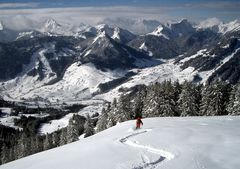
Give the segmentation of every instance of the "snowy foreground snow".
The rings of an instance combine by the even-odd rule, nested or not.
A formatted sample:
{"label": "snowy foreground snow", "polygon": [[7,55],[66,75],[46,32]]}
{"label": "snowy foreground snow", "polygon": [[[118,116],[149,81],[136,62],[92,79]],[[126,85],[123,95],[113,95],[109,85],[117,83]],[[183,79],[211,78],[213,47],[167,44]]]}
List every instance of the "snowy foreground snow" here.
{"label": "snowy foreground snow", "polygon": [[202,169],[206,168],[213,169],[234,169],[239,168],[240,164],[239,158],[240,146],[240,117],[225,116],[223,117],[198,117],[176,118],[157,118],[143,119],[144,125],[142,129],[138,130],[133,130],[135,121],[131,121],[125,122],[88,138],[57,148],[30,156],[4,165],[0,166],[1,169],[138,169],[153,168],[176,169]]}

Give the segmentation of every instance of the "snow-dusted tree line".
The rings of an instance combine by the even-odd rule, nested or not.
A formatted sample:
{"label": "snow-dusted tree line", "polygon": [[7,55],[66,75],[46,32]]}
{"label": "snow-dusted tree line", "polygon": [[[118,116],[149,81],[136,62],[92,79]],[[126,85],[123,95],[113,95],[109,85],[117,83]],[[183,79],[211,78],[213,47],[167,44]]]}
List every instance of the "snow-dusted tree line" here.
{"label": "snow-dusted tree line", "polygon": [[149,86],[139,86],[135,88],[134,92],[129,93],[129,91],[124,94],[122,94],[118,100],[114,99],[114,101],[102,110],[102,114],[99,118],[97,125],[97,132],[101,131],[115,125],[120,122],[133,119],[139,116],[144,118],[149,117],[182,116],[205,116],[228,115],[240,115],[240,84],[235,85],[231,85],[223,82],[219,82],[204,86],[202,85],[198,85],[188,82],[184,82],[182,85],[177,82],[165,81],[161,83],[152,84]]}
{"label": "snow-dusted tree line", "polygon": [[[79,136],[85,132],[85,137],[95,134],[94,133],[93,125],[94,121],[89,116],[85,117],[76,114],[69,120],[69,125],[65,128],[60,129],[52,133],[45,135],[39,135],[35,133],[27,128],[22,131],[8,131],[1,129],[0,132],[1,138],[5,139],[1,141],[1,154],[0,159],[1,164],[3,164],[23,157],[53,148],[67,144],[78,140]],[[13,130],[15,129],[8,128],[8,130]]]}

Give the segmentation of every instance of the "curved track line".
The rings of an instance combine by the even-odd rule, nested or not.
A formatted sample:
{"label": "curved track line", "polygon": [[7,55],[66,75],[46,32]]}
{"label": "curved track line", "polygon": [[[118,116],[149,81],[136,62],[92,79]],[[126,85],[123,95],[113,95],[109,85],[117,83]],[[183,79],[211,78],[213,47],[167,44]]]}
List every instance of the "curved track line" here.
{"label": "curved track line", "polygon": [[164,161],[166,160],[168,161],[174,158],[174,155],[172,153],[165,151],[161,149],[154,148],[150,146],[140,144],[136,141],[133,141],[129,140],[129,138],[134,137],[141,134],[151,131],[151,129],[147,129],[142,131],[136,132],[134,133],[124,137],[119,140],[121,143],[129,146],[141,149],[143,149],[151,153],[156,154],[160,156],[156,161],[150,162],[149,158],[146,155],[142,156],[141,156],[143,163],[143,165],[134,167],[133,169],[140,169],[151,168],[155,168],[159,163]]}

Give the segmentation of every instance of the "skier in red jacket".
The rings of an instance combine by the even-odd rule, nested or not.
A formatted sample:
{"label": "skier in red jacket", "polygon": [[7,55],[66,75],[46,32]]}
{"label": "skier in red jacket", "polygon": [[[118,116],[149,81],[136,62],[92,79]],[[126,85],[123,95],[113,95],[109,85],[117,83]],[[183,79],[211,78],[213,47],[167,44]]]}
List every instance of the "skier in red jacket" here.
{"label": "skier in red jacket", "polygon": [[136,129],[140,129],[140,125],[143,125],[143,123],[140,117],[138,117],[136,123]]}

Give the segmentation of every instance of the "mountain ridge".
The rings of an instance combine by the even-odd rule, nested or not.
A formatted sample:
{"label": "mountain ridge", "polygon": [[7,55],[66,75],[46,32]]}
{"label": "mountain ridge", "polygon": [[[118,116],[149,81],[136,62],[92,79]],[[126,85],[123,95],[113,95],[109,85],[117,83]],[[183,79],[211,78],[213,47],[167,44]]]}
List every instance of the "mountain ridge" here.
{"label": "mountain ridge", "polygon": [[[147,84],[169,79],[182,81],[187,80],[196,83],[210,83],[214,81],[222,80],[231,83],[236,83],[240,80],[238,66],[240,32],[237,28],[222,34],[210,29],[198,29],[184,18],[179,22],[175,22],[159,25],[152,33],[148,33],[144,35],[135,35],[128,31],[117,27],[111,27],[105,24],[93,26],[88,26],[69,36],[48,32],[25,32],[21,34],[17,40],[7,43],[0,43],[0,57],[1,59],[0,70],[4,70],[0,74],[2,96],[18,100],[25,99],[47,99],[50,95],[56,100],[61,100],[67,92],[67,87],[73,93],[66,97],[71,100],[71,97],[77,99],[104,98],[111,93],[115,96],[121,94],[117,91],[122,87],[129,87],[139,84]],[[80,88],[77,91],[74,86],[63,80],[70,75],[73,69],[81,74],[74,76],[80,85],[81,80],[88,83],[87,79],[90,75],[84,79],[79,70],[88,70],[95,73],[101,77],[94,89],[90,87]],[[106,87],[113,90],[106,94],[100,93],[101,89],[96,86],[101,84],[114,84],[114,88],[110,86]],[[53,28],[57,28],[62,26],[55,21],[50,19],[47,23]],[[57,94],[57,90],[63,92],[61,96]],[[130,73],[134,76],[124,76]],[[148,83],[143,78],[149,79]],[[30,83],[34,84],[31,86],[27,85]],[[45,93],[41,94],[41,89]],[[234,25],[238,22],[234,21],[235,24],[229,24]]]}

